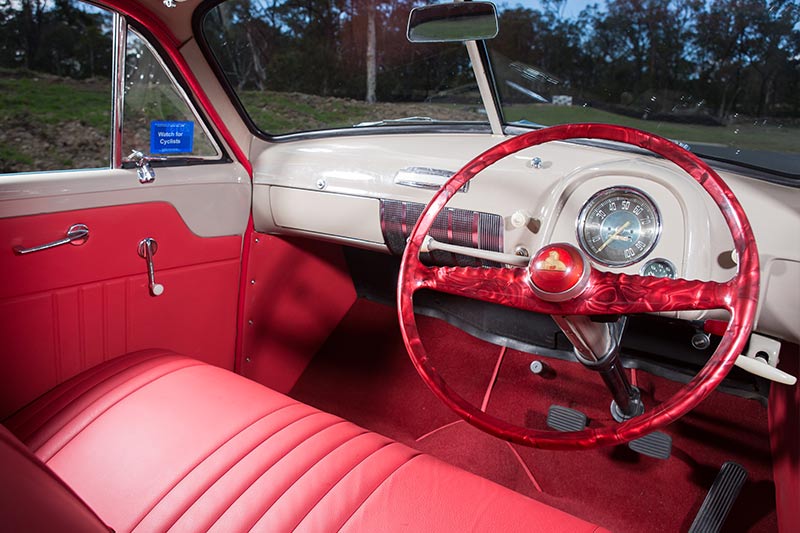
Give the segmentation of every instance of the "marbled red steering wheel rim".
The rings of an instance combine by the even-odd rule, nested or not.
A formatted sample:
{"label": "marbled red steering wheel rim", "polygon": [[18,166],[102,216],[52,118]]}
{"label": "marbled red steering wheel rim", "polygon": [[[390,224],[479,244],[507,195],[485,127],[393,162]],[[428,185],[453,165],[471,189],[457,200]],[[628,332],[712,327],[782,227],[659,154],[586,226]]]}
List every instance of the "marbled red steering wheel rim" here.
{"label": "marbled red steering wheel rim", "polygon": [[[402,259],[398,287],[397,303],[401,329],[407,350],[418,373],[439,399],[465,420],[482,430],[506,440],[534,447],[552,449],[582,449],[627,442],[663,427],[682,416],[696,406],[718,386],[731,369],[738,355],[742,353],[753,325],[759,293],[759,271],[758,254],[752,230],[742,207],[732,192],[715,171],[697,157],[670,141],[649,133],[621,126],[597,124],[571,124],[545,128],[512,138],[491,148],[468,163],[442,186],[425,208],[411,234]],[[538,430],[517,426],[487,414],[465,400],[446,384],[431,362],[420,339],[414,316],[412,299],[414,292],[425,287],[440,290],[436,275],[459,273],[489,287],[488,277],[495,273],[490,269],[430,269],[419,262],[419,250],[437,215],[456,191],[481,171],[502,158],[526,148],[548,142],[568,139],[601,139],[629,144],[648,150],[673,162],[697,181],[717,204],[731,233],[738,256],[738,274],[726,283],[675,280],[669,283],[632,276],[597,273],[597,285],[605,289],[584,293],[584,298],[601,298],[610,291],[624,293],[626,288],[617,289],[609,283],[623,285],[633,283],[661,293],[663,299],[673,300],[672,287],[701,308],[705,298],[730,312],[731,316],[727,329],[716,351],[694,378],[669,399],[642,415],[619,424],[573,432]],[[536,300],[532,293],[508,298],[515,306],[555,314],[599,314],[582,303],[543,303]],[[602,301],[607,313],[644,311],[648,306],[620,304],[618,310],[607,299]],[[508,274],[502,282],[519,282],[518,269],[494,270]],[[480,299],[505,303],[502,296],[492,295]],[[661,303],[659,310],[682,308]]]}

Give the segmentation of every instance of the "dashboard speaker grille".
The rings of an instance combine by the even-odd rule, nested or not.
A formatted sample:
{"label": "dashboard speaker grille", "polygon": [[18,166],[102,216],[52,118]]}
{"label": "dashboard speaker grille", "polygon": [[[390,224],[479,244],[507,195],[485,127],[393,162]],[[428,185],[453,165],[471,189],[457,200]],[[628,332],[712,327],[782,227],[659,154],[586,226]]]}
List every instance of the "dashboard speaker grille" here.
{"label": "dashboard speaker grille", "polygon": [[[439,213],[429,233],[432,237],[441,242],[499,252],[503,251],[503,219],[500,215],[453,208],[445,208]],[[386,245],[393,254],[402,255],[407,239],[425,207],[424,204],[393,200],[381,200],[380,211],[382,232]],[[422,254],[423,261],[445,266],[499,266],[493,262],[485,261],[462,255],[439,251],[435,251],[430,254]]]}

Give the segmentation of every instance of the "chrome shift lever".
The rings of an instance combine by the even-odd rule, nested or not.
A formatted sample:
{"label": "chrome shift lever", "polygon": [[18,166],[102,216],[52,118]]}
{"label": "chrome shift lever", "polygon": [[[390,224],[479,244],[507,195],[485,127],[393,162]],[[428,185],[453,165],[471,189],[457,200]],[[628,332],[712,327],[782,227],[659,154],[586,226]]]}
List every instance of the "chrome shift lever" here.
{"label": "chrome shift lever", "polygon": [[152,296],[157,297],[164,293],[164,285],[155,282],[153,257],[156,253],[158,249],[157,242],[152,238],[148,237],[139,242],[138,249],[139,256],[145,259],[147,263],[147,268],[149,285],[149,289]]}

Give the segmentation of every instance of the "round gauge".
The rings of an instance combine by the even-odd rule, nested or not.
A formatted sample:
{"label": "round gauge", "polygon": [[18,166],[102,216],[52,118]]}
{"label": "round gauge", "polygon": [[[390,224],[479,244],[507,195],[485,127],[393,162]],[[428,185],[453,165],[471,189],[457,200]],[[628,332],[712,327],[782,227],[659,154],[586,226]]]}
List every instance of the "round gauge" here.
{"label": "round gauge", "polygon": [[662,278],[669,278],[674,279],[676,276],[676,270],[673,264],[669,260],[658,258],[660,259],[653,259],[644,264],[641,270],[641,274],[644,276],[650,276]]}
{"label": "round gauge", "polygon": [[660,235],[661,225],[659,212],[651,199],[640,190],[624,187],[613,187],[599,192],[589,199],[580,212],[577,229],[579,241],[584,251],[593,259],[600,264],[619,267],[629,265],[639,261],[648,255],[655,245]]}

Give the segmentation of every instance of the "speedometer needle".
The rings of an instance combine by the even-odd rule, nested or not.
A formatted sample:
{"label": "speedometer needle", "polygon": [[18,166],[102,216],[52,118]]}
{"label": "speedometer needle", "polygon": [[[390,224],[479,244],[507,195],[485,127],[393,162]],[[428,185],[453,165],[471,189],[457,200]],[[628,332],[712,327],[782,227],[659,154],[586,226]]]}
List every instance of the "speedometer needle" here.
{"label": "speedometer needle", "polygon": [[623,231],[631,224],[629,220],[622,225],[616,229],[616,230],[598,249],[595,253],[599,253],[613,241],[618,239],[619,234]]}

